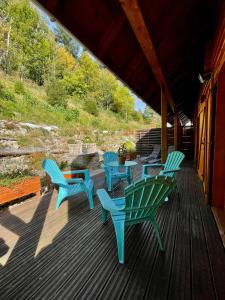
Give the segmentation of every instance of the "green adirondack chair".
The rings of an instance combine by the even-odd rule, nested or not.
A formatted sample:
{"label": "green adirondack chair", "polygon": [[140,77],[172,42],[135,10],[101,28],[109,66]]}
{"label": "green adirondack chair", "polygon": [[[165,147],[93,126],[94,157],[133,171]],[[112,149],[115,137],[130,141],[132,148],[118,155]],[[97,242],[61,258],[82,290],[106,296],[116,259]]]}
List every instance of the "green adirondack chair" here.
{"label": "green adirondack chair", "polygon": [[107,212],[110,212],[115,229],[117,242],[119,263],[124,264],[124,243],[125,225],[131,225],[147,221],[151,223],[156,234],[159,244],[161,250],[165,250],[164,249],[161,239],[156,217],[156,213],[159,206],[164,203],[168,195],[175,186],[175,179],[170,177],[162,176],[157,176],[150,178],[144,179],[132,184],[125,188],[125,197],[117,198],[111,198],[105,189],[98,189],[97,194],[102,206],[102,222],[105,223],[107,219]]}
{"label": "green adirondack chair", "polygon": [[180,169],[180,165],[185,157],[185,156],[182,152],[178,151],[174,151],[170,153],[169,153],[166,160],[165,164],[153,163],[155,164],[146,164],[142,165],[142,175],[141,177],[142,179],[151,177],[156,175],[154,175],[148,174],[148,168],[161,167],[163,167],[163,170],[160,171],[159,175],[163,175],[171,177],[174,177],[175,172],[178,172]]}

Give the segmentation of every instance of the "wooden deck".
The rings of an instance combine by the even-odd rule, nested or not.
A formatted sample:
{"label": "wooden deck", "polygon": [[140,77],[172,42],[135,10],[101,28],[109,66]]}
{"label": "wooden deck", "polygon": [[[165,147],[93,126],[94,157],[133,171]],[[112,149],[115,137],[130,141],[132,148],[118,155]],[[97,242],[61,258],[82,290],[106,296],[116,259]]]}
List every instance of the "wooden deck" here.
{"label": "wooden deck", "polygon": [[[225,252],[211,210],[203,201],[203,193],[201,185],[191,164],[186,162],[183,169],[177,176],[179,194],[176,190],[170,197],[170,201],[160,209],[158,217],[164,243],[166,247],[165,253],[160,252],[150,224],[144,224],[126,228],[125,251],[126,263],[123,267],[118,262],[115,236],[111,220],[104,226],[100,221],[100,207],[97,199],[95,199],[96,208],[90,212],[84,195],[63,203],[59,210],[54,209],[56,193],[47,193],[40,201],[35,198],[25,203],[0,211],[0,227],[1,235],[10,249],[0,260],[1,265],[0,280],[0,298],[5,300],[12,299],[139,299],[225,299]],[[97,187],[103,186],[103,180],[102,175],[96,175],[95,180]],[[123,189],[121,183],[113,194],[121,194]]]}

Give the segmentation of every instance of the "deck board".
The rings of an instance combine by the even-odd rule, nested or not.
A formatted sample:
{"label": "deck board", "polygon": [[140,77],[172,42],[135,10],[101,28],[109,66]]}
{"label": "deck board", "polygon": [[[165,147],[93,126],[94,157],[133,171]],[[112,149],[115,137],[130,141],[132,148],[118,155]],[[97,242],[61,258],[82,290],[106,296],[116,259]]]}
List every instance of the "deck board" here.
{"label": "deck board", "polygon": [[[126,262],[124,266],[118,264],[115,234],[110,218],[105,226],[100,223],[101,208],[95,197],[95,209],[90,211],[84,193],[63,203],[58,211],[54,209],[57,192],[45,194],[40,201],[35,198],[20,205],[1,210],[0,215],[1,236],[10,248],[9,253],[0,258],[1,269],[0,276],[0,294],[2,299],[123,299],[225,299],[225,252],[211,210],[204,202],[204,197],[202,187],[191,162],[186,162],[177,177],[178,190],[174,191],[170,196],[170,201],[161,208],[158,213],[159,224],[166,250],[164,254],[160,251],[151,225],[146,223],[127,227],[125,237],[125,252]],[[118,183],[112,195],[117,196],[122,196],[125,183]],[[98,174],[94,179],[97,188],[105,186],[102,174]],[[140,166],[134,174],[136,180],[140,174]]]}

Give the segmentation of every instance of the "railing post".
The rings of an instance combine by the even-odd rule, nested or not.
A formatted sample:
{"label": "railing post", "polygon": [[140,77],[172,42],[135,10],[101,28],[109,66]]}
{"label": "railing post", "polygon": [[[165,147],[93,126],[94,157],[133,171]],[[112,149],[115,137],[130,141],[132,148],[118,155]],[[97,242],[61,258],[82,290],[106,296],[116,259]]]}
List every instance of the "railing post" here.
{"label": "railing post", "polygon": [[161,157],[162,163],[165,163],[167,155],[167,98],[166,100],[167,95],[166,91],[164,87],[161,87]]}

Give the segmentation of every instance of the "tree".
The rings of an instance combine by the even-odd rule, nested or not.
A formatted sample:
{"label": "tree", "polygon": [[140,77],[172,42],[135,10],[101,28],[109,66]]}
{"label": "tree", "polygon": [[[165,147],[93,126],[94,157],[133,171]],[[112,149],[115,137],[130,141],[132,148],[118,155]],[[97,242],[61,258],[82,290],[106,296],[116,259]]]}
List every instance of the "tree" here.
{"label": "tree", "polygon": [[57,107],[61,107],[66,108],[67,106],[66,93],[64,88],[61,82],[57,80],[54,80],[49,82],[46,88],[46,92],[48,97],[47,99],[50,105]]}
{"label": "tree", "polygon": [[55,55],[55,64],[54,62],[55,68],[55,74],[56,78],[64,78],[64,76],[69,74],[69,76],[72,74],[70,73],[74,71],[76,66],[76,62],[74,58],[65,48],[61,46],[57,46],[56,48]]}
{"label": "tree", "polygon": [[22,0],[18,1],[4,1],[1,3],[4,13],[3,13],[8,23],[8,29],[5,41],[7,53],[5,63],[5,68],[7,72],[17,71],[21,73],[21,75],[33,80],[40,85],[44,83],[44,76],[48,67],[48,65],[50,50],[48,39],[49,31],[47,26],[36,11],[30,4],[28,0]]}
{"label": "tree", "polygon": [[63,29],[59,26],[57,26],[55,30],[55,32],[56,42],[64,46],[67,51],[75,58],[78,58],[80,54],[82,51],[82,47],[76,42],[74,38],[73,38]]}
{"label": "tree", "polygon": [[100,68],[98,79],[96,83],[96,92],[97,90],[96,97],[98,105],[99,106],[103,109],[107,110],[111,110],[113,106],[113,94],[116,89],[118,85],[118,81],[116,79],[107,69],[103,68],[101,70]]}
{"label": "tree", "polygon": [[144,111],[143,116],[146,121],[147,122],[151,121],[152,118],[154,114],[154,111],[147,105],[146,104]]}
{"label": "tree", "polygon": [[112,110],[117,113],[121,114],[122,117],[125,117],[126,121],[127,121],[129,117],[132,113],[134,110],[134,99],[131,95],[128,89],[124,86],[120,84],[118,84],[118,85],[114,92],[113,97],[113,106]]}
{"label": "tree", "polygon": [[84,52],[80,58],[79,60],[79,64],[74,72],[65,76],[64,75],[63,81],[67,91],[69,95],[73,95],[85,102],[89,99],[88,94],[89,93],[93,94],[91,96],[93,99],[93,96],[97,90],[98,85],[99,71],[100,69],[98,64],[85,52]]}

